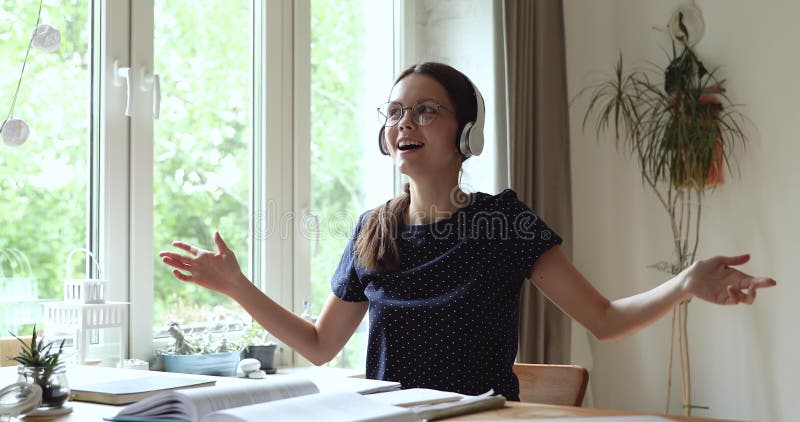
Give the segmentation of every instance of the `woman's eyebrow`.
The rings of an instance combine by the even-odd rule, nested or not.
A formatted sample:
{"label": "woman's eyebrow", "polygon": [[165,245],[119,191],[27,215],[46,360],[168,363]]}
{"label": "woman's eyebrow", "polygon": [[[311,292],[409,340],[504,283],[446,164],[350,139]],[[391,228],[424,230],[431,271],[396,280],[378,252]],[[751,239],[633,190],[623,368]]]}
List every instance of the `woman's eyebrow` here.
{"label": "woman's eyebrow", "polygon": [[[435,102],[440,103],[440,101],[434,98],[421,98],[414,102],[413,105],[419,104],[427,101],[431,101]],[[403,105],[405,105],[403,103],[396,99],[394,100],[390,100],[390,102],[397,103]]]}

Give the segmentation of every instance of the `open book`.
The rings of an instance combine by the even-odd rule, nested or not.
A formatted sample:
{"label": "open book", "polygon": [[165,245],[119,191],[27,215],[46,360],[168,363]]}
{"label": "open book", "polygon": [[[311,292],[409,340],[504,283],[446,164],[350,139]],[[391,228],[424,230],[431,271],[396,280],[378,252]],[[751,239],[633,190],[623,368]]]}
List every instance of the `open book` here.
{"label": "open book", "polygon": [[75,386],[71,390],[71,400],[93,402],[106,404],[119,405],[133,403],[153,395],[169,390],[175,390],[185,388],[193,388],[213,386],[216,381],[205,379],[198,379],[185,377],[167,376],[159,375],[139,378],[115,380]]}
{"label": "open book", "polygon": [[395,391],[370,395],[362,395],[355,391],[333,391],[320,393],[316,385],[311,381],[288,377],[264,382],[227,385],[166,392],[145,399],[124,408],[117,414],[117,418],[158,419],[174,419],[195,422],[222,422],[235,421],[250,422],[266,420],[275,421],[315,420],[334,421],[420,421],[496,407],[501,407],[506,400],[499,396],[464,396],[454,393],[417,389]]}

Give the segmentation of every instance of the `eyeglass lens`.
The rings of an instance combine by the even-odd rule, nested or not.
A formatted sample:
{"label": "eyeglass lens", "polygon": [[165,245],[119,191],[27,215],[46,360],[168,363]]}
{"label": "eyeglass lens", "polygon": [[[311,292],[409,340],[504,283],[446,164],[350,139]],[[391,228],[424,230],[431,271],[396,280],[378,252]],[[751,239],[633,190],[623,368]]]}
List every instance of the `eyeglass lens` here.
{"label": "eyeglass lens", "polygon": [[406,111],[410,109],[412,114],[412,118],[417,125],[424,126],[432,123],[437,116],[440,107],[438,104],[427,102],[416,104],[412,107],[403,107],[400,103],[392,102],[386,104],[379,108],[379,112],[385,120],[385,126],[394,126],[400,122],[405,115]]}

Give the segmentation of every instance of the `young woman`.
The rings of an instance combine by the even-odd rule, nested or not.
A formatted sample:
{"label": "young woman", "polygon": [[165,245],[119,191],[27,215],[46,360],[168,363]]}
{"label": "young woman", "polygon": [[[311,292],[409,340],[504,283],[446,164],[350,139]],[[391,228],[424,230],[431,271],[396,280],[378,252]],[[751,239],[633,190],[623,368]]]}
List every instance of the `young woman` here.
{"label": "young woman", "polygon": [[403,387],[424,387],[477,395],[491,389],[511,400],[518,400],[518,382],[512,370],[517,348],[519,293],[523,281],[528,278],[552,301],[601,340],[624,337],[655,321],[679,302],[695,297],[719,304],[753,303],[758,288],[776,285],[773,279],[752,276],[731,267],[746,263],[750,256],[716,257],[696,263],[654,289],[612,302],[602,296],[571,264],[560,247],[561,239],[509,190],[493,196],[481,193],[465,194],[458,185],[462,161],[480,150],[483,108],[482,97],[467,77],[451,67],[440,63],[424,63],[409,68],[398,77],[386,105],[379,109],[385,122],[379,136],[380,147],[409,180],[402,195],[362,215],[331,282],[333,290],[314,325],[272,301],[243,275],[234,254],[216,232],[214,238],[218,253],[178,241],[172,245],[189,253],[160,252],[163,262],[173,268],[174,277],[226,294],[243,306],[268,331],[315,364],[324,364],[339,352],[369,309],[370,329],[366,370],[369,378],[399,381]]}

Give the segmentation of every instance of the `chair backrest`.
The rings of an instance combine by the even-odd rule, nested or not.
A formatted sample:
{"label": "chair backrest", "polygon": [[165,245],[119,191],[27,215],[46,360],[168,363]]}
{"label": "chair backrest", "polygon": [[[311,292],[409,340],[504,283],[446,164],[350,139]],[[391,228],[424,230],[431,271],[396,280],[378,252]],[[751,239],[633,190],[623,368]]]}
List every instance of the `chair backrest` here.
{"label": "chair backrest", "polygon": [[527,364],[519,363],[514,363],[513,370],[519,380],[520,392],[519,396],[521,402],[533,402],[547,404],[577,406],[581,406],[587,386],[589,374],[585,367],[574,365]]}
{"label": "chair backrest", "polygon": [[0,339],[0,366],[16,366],[18,363],[11,358],[18,355],[21,351],[21,344],[16,338],[12,337],[4,337]]}

